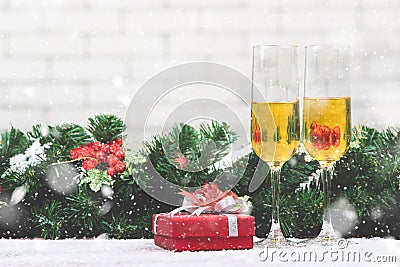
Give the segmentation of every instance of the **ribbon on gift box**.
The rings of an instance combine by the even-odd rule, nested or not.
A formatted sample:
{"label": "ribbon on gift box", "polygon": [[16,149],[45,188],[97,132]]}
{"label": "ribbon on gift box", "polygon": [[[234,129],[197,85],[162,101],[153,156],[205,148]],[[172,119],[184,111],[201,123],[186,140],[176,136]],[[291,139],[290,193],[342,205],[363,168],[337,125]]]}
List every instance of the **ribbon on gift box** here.
{"label": "ribbon on gift box", "polygon": [[[217,184],[213,183],[206,183],[201,188],[193,192],[188,192],[182,189],[178,194],[184,195],[183,205],[167,214],[171,216],[183,211],[187,211],[192,215],[196,215],[198,216],[202,213],[213,213],[227,216],[228,220],[228,229],[230,237],[238,237],[238,227],[237,218],[234,214],[242,213],[246,214],[250,212],[249,206],[246,201],[240,198],[230,190],[224,192],[219,189]],[[157,223],[158,215],[156,215],[154,221],[154,233],[157,233]]]}
{"label": "ribbon on gift box", "polygon": [[171,215],[175,214],[182,211],[187,211],[191,213],[191,215],[199,215],[202,213],[249,213],[249,207],[246,202],[230,190],[226,190],[225,192],[221,191],[216,183],[206,183],[199,189],[193,192],[188,192],[182,189],[178,194],[183,195],[184,198],[182,206],[170,212]]}

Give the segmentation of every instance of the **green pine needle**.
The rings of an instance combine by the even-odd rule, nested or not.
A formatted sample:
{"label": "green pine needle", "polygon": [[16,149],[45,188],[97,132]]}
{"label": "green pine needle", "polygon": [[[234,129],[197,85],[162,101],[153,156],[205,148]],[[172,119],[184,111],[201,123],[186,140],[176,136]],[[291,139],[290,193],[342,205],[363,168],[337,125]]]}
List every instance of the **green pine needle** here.
{"label": "green pine needle", "polygon": [[9,159],[15,155],[25,151],[30,144],[29,140],[23,132],[13,127],[12,126],[10,131],[7,130],[1,133],[0,148],[0,175],[8,165]]}
{"label": "green pine needle", "polygon": [[31,221],[36,227],[40,232],[40,237],[47,239],[58,239],[63,237],[62,229],[65,225],[64,211],[62,206],[60,202],[53,200],[47,201],[42,204],[43,205],[33,206],[32,210],[32,214]]}
{"label": "green pine needle", "polygon": [[[264,236],[268,233],[271,217],[271,197],[269,167],[262,161],[256,177],[252,177],[260,160],[254,152],[232,163],[230,167],[225,166],[224,161],[237,137],[227,125],[215,122],[201,126],[198,130],[189,125],[180,124],[173,128],[168,134],[155,136],[146,142],[143,155],[127,152],[125,159],[127,168],[125,172],[109,181],[113,188],[113,208],[104,215],[101,208],[105,200],[97,186],[94,193],[83,180],[77,193],[66,196],[58,195],[50,189],[46,179],[46,172],[50,164],[69,160],[69,150],[94,140],[106,142],[123,137],[125,126],[121,119],[113,115],[99,115],[89,119],[87,131],[82,127],[74,124],[64,124],[53,126],[36,125],[26,134],[14,128],[1,134],[0,153],[0,171],[1,175],[9,166],[9,159],[16,154],[24,153],[34,139],[39,139],[42,144],[51,144],[50,148],[46,149],[46,160],[37,166],[28,168],[25,173],[9,173],[2,178],[0,183],[4,191],[4,196],[9,195],[19,186],[27,185],[26,195],[19,205],[23,206],[27,219],[21,227],[26,230],[16,230],[7,235],[12,237],[35,236],[52,239],[71,237],[95,236],[105,232],[112,238],[151,238],[151,217],[153,213],[167,212],[175,208],[155,200],[138,186],[138,180],[142,185],[154,178],[150,170],[150,164],[168,181],[181,186],[197,186],[216,180],[222,173],[233,180],[239,180],[232,190],[239,195],[249,195],[253,205],[252,213],[255,217],[257,236]],[[353,130],[353,138],[348,151],[336,164],[332,188],[332,203],[345,198],[347,205],[356,212],[355,227],[344,233],[349,236],[365,237],[390,235],[400,239],[400,223],[398,219],[400,212],[400,131],[392,128],[382,131],[363,126]],[[307,162],[303,154],[297,154],[282,168],[280,204],[282,230],[286,236],[306,237],[315,236],[320,228],[323,209],[322,193],[317,180],[308,181],[320,167],[316,161]],[[208,165],[205,169],[194,172],[182,171],[174,160],[182,155],[190,162]],[[261,185],[256,191],[250,190],[249,185],[254,178]],[[208,161],[199,161],[205,154]],[[80,162],[76,162],[76,166],[80,168]],[[84,171],[77,167],[77,171]]]}
{"label": "green pine needle", "polygon": [[126,127],[122,119],[114,115],[106,115],[102,114],[88,119],[88,123],[87,130],[91,133],[95,140],[100,142],[105,143],[109,142],[116,138],[123,138],[123,132],[125,131]]}
{"label": "green pine needle", "polygon": [[143,220],[134,220],[128,216],[123,212],[116,215],[112,215],[110,220],[103,221],[103,225],[104,231],[108,234],[109,238],[116,239],[124,239],[143,238],[145,234],[147,222],[145,224]]}
{"label": "green pine needle", "polygon": [[80,188],[78,193],[66,197],[66,206],[65,211],[68,223],[68,225],[74,227],[77,232],[81,235],[89,234],[90,235],[95,233],[100,230],[101,222],[101,216],[100,212],[101,202],[94,198],[88,194],[88,190],[86,185],[80,186]]}

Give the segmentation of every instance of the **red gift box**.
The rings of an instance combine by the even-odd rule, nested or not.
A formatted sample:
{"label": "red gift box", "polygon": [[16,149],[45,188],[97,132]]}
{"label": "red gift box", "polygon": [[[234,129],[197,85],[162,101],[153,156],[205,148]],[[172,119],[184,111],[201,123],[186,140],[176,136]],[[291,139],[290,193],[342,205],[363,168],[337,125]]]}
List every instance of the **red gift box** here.
{"label": "red gift box", "polygon": [[178,251],[218,250],[229,249],[250,249],[253,247],[254,225],[254,217],[243,214],[202,214],[198,216],[185,213],[180,213],[175,215],[165,214],[154,214],[152,231],[154,235],[154,239],[155,245],[171,250]]}

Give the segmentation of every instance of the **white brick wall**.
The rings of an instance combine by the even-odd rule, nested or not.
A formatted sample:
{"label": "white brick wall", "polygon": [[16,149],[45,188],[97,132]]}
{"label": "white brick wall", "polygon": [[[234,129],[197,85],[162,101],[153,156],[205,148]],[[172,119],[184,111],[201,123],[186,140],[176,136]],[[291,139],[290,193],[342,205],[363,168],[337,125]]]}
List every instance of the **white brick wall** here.
{"label": "white brick wall", "polygon": [[11,120],[16,126],[26,129],[36,122],[54,123],[65,121],[85,122],[87,116],[102,112],[113,112],[123,117],[130,99],[145,80],[168,67],[187,61],[210,60],[234,67],[250,77],[251,71],[251,46],[258,44],[351,44],[354,51],[353,76],[353,122],[370,121],[382,127],[392,124],[400,126],[400,121],[389,115],[398,112],[400,77],[400,2],[395,0],[305,0],[301,1],[283,0],[198,0],[194,1],[174,0],[0,0],[0,93],[4,95],[0,99],[0,129],[8,127]]}
{"label": "white brick wall", "polygon": [[130,32],[129,34],[121,35],[101,35],[99,36],[95,35],[90,38],[90,43],[88,46],[88,53],[92,58],[111,57],[131,57],[135,59],[147,59],[151,58],[156,59],[164,56],[165,52],[163,42],[164,38],[162,36],[146,34],[139,34],[135,32]]}
{"label": "white brick wall", "polygon": [[[0,59],[0,78],[3,82],[8,81],[14,80],[18,80],[21,82],[24,80],[37,80],[42,81],[48,76],[49,70],[47,62],[45,60],[35,59],[29,59],[13,58],[8,56]],[[30,85],[28,81],[26,85]]]}
{"label": "white brick wall", "polygon": [[49,70],[52,72],[53,79],[58,80],[62,80],[89,81],[93,81],[97,82],[102,81],[110,81],[113,77],[120,76],[124,77],[128,75],[128,69],[127,64],[123,60],[113,59],[114,58],[106,59],[101,59],[93,58],[81,59],[73,58],[75,59],[67,58],[61,59],[53,60]]}
{"label": "white brick wall", "polygon": [[192,10],[171,9],[161,10],[156,10],[147,10],[143,12],[137,12],[137,10],[130,12],[125,15],[125,27],[129,30],[137,31],[141,32],[158,34],[167,33],[187,31],[196,31],[199,27],[199,13]]}
{"label": "white brick wall", "polygon": [[71,36],[67,36],[37,35],[26,36],[22,35],[18,35],[14,36],[11,33],[11,38],[9,38],[8,47],[8,51],[10,55],[21,58],[45,57],[54,56],[82,56],[84,53],[85,44],[83,38],[75,38]]}
{"label": "white brick wall", "polygon": [[53,32],[62,31],[68,32],[73,31],[92,32],[96,33],[98,31],[119,31],[121,28],[120,18],[119,13],[115,12],[110,12],[106,10],[100,10],[87,14],[91,10],[87,10],[83,9],[79,11],[62,12],[56,11],[47,12],[44,16],[45,23],[44,28],[45,31]]}
{"label": "white brick wall", "polygon": [[43,13],[39,11],[30,12],[23,10],[18,10],[8,9],[7,6],[2,8],[0,19],[0,30],[4,33],[23,34],[29,32],[35,31],[39,31],[44,25],[44,20]]}

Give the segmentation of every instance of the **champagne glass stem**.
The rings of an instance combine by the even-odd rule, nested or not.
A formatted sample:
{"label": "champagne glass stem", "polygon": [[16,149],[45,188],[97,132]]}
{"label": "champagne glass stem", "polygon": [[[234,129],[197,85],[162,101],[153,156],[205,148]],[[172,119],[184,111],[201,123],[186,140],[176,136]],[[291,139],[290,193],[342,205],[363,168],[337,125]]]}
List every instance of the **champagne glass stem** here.
{"label": "champagne glass stem", "polygon": [[279,218],[279,198],[280,182],[281,170],[281,166],[271,166],[270,169],[271,180],[272,194],[272,217],[271,228],[267,238],[272,240],[273,241],[278,242],[283,239],[284,239],[284,237],[281,230]]}
{"label": "champagne glass stem", "polygon": [[331,182],[333,177],[333,173],[334,167],[332,163],[328,165],[323,165],[322,168],[321,178],[323,189],[324,203],[323,201],[324,208],[323,219],[323,223],[321,231],[318,237],[323,241],[334,240],[338,238],[333,229],[332,220],[331,205],[330,201],[331,197]]}

